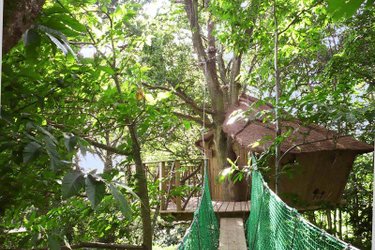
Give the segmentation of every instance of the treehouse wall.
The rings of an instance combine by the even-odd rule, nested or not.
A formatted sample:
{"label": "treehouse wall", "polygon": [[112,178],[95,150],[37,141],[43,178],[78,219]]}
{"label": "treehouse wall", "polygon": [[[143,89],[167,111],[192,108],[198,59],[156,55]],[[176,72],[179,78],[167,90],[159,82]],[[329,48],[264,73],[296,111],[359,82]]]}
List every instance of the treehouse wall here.
{"label": "treehouse wall", "polygon": [[[290,170],[281,175],[279,188],[280,192],[280,197],[290,205],[299,209],[315,209],[327,205],[337,205],[340,201],[343,192],[356,155],[355,152],[349,151],[325,151],[309,153],[295,154],[295,162],[298,164]],[[270,179],[270,187],[274,189],[274,179]]]}
{"label": "treehouse wall", "polygon": [[[355,158],[358,153],[356,151],[344,150],[331,150],[294,154],[290,154],[284,157],[282,161],[282,171],[279,182],[279,196],[291,206],[301,210],[315,209],[327,205],[336,205],[339,203]],[[206,143],[206,154],[209,159],[209,173],[211,195],[213,200],[222,201],[242,201],[250,199],[250,190],[249,185],[251,180],[244,180],[235,184],[226,182],[223,184],[218,182],[218,177],[223,168],[218,164],[213,144],[211,140]],[[235,141],[233,145],[233,150],[238,158],[236,163],[240,168],[248,164],[248,158],[249,150],[245,148]],[[270,170],[264,176],[271,189],[274,189],[274,161],[269,162]],[[230,190],[230,195],[229,199],[225,199],[223,194],[225,190]]]}
{"label": "treehouse wall", "polygon": [[[334,206],[339,204],[343,192],[357,152],[342,150],[335,150],[333,151],[323,151],[308,153],[290,154],[283,158],[281,165],[281,172],[279,182],[279,196],[289,205],[300,210],[307,210],[320,208],[326,206]],[[274,177],[275,171],[273,159],[269,164],[271,170],[264,176],[270,188],[274,191]]]}

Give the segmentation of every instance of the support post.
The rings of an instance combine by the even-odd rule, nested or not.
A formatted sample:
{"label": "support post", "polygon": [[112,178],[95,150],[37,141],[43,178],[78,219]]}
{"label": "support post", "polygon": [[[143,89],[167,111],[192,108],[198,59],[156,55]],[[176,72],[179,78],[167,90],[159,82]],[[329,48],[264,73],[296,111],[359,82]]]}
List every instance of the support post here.
{"label": "support post", "polygon": [[164,161],[159,163],[159,182],[160,200],[160,206],[161,210],[165,210],[166,208],[166,198],[165,196],[167,188],[166,181],[166,177],[167,175],[165,166],[165,162]]}
{"label": "support post", "polygon": [[[181,178],[180,177],[180,163],[179,161],[175,161],[175,188],[176,188],[180,187],[181,183],[180,182]],[[181,201],[181,197],[179,196],[178,195],[175,199],[175,200],[177,211],[181,211],[182,209]]]}

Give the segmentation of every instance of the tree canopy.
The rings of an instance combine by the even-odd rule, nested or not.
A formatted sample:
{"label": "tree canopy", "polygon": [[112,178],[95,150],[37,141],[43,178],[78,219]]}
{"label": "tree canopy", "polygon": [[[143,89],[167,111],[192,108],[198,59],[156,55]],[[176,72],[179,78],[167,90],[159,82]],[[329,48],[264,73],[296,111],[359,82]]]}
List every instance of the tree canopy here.
{"label": "tree canopy", "polygon": [[[222,131],[226,111],[237,104],[239,96],[243,93],[259,98],[259,104],[272,103],[280,112],[280,118],[273,112],[262,114],[264,120],[273,124],[278,119],[297,118],[306,125],[314,123],[372,144],[374,138],[375,18],[373,1],[304,0],[300,1],[219,0],[203,1],[194,0],[174,1],[47,0],[43,1],[22,1],[16,6],[5,0],[5,35],[3,48],[2,97],[0,127],[0,249],[41,248],[58,249],[62,246],[91,247],[90,243],[115,244],[144,246],[149,249],[154,245],[174,245],[182,238],[184,227],[159,218],[160,198],[158,179],[151,179],[144,162],[171,159],[191,160],[203,157],[194,143],[207,131],[212,131],[219,160],[223,169],[237,160],[231,149],[232,139]],[[344,193],[342,206],[304,213],[310,221],[358,247],[371,249],[372,158],[367,154],[357,158]],[[99,156],[104,166],[103,172],[85,169],[79,164],[86,154]],[[278,104],[275,98],[275,56],[280,87]],[[279,133],[274,142],[276,146],[289,135]],[[274,147],[270,147],[269,156],[274,157]]]}

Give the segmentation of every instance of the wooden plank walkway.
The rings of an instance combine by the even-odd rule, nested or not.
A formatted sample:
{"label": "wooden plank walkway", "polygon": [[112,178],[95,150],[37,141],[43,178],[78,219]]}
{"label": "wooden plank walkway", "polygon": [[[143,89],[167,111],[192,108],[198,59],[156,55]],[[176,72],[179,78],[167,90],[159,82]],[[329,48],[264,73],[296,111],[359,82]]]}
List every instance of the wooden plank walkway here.
{"label": "wooden plank walkway", "polygon": [[[223,217],[242,217],[248,216],[250,209],[250,205],[249,201],[234,202],[230,201],[212,201],[213,206],[214,210],[220,218]],[[192,197],[184,210],[178,210],[176,205],[173,201],[169,202],[167,209],[163,210],[160,210],[160,214],[163,216],[171,215],[178,218],[183,220],[192,218],[193,214],[197,208],[199,203],[199,197]]]}
{"label": "wooden plank walkway", "polygon": [[241,218],[221,218],[220,221],[220,231],[219,246],[219,250],[247,250],[245,234],[244,229],[243,219]]}

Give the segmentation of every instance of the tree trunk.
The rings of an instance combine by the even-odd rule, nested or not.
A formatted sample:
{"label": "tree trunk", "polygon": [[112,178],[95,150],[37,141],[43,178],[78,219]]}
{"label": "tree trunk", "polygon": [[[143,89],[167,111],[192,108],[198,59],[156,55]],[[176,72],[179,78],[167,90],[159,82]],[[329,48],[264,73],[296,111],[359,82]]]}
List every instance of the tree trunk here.
{"label": "tree trunk", "polygon": [[333,231],[335,236],[337,237],[337,231],[338,233],[337,226],[337,210],[336,208],[333,212]]}
{"label": "tree trunk", "polygon": [[[113,153],[108,151],[105,151],[103,155],[104,165],[104,172],[107,172],[113,169]],[[111,145],[110,136],[110,135],[109,131],[106,131],[105,138],[105,140],[107,145]]]}
{"label": "tree trunk", "polygon": [[132,148],[133,154],[136,170],[136,177],[137,181],[136,192],[140,198],[141,206],[142,229],[143,231],[143,244],[147,250],[152,250],[152,228],[150,208],[147,183],[146,175],[140,152],[140,147],[136,128],[134,124],[128,126],[129,132],[131,136],[132,144]]}
{"label": "tree trunk", "polygon": [[310,211],[312,212],[307,212],[307,215],[309,220],[312,224],[316,225],[316,222],[315,215],[314,211]]}
{"label": "tree trunk", "polygon": [[342,222],[342,212],[340,207],[339,209],[339,238],[342,239],[343,239],[343,235],[342,228],[343,227]]}
{"label": "tree trunk", "polygon": [[328,232],[331,233],[332,233],[332,223],[331,210],[329,209],[327,210],[326,211],[327,220]]}
{"label": "tree trunk", "polygon": [[4,17],[3,40],[3,54],[7,53],[12,47],[16,45],[21,38],[24,32],[31,27],[39,13],[40,13],[44,4],[45,0],[23,0],[19,1],[9,0],[4,1]]}
{"label": "tree trunk", "polygon": [[107,151],[105,154],[104,168],[104,172],[107,172],[113,169],[113,154]]}
{"label": "tree trunk", "polygon": [[[236,56],[231,73],[230,86],[231,93],[228,94],[228,90],[222,87],[218,76],[217,63],[216,65],[217,56],[216,39],[214,36],[214,28],[215,24],[210,15],[207,21],[207,46],[205,47],[202,39],[199,21],[198,0],[185,0],[185,9],[189,22],[192,35],[192,40],[194,48],[198,56],[199,64],[203,72],[209,96],[213,111],[212,117],[213,125],[214,154],[217,159],[217,172],[229,166],[228,165],[227,158],[236,159],[232,149],[232,142],[228,135],[225,134],[222,128],[225,118],[225,112],[228,107],[238,102],[239,84],[237,81],[237,76],[239,75],[241,63],[241,55]],[[235,199],[235,189],[237,185],[233,185],[228,182],[224,182],[222,190],[222,195],[221,199],[226,200],[231,200]],[[231,95],[228,101],[225,97]]]}

